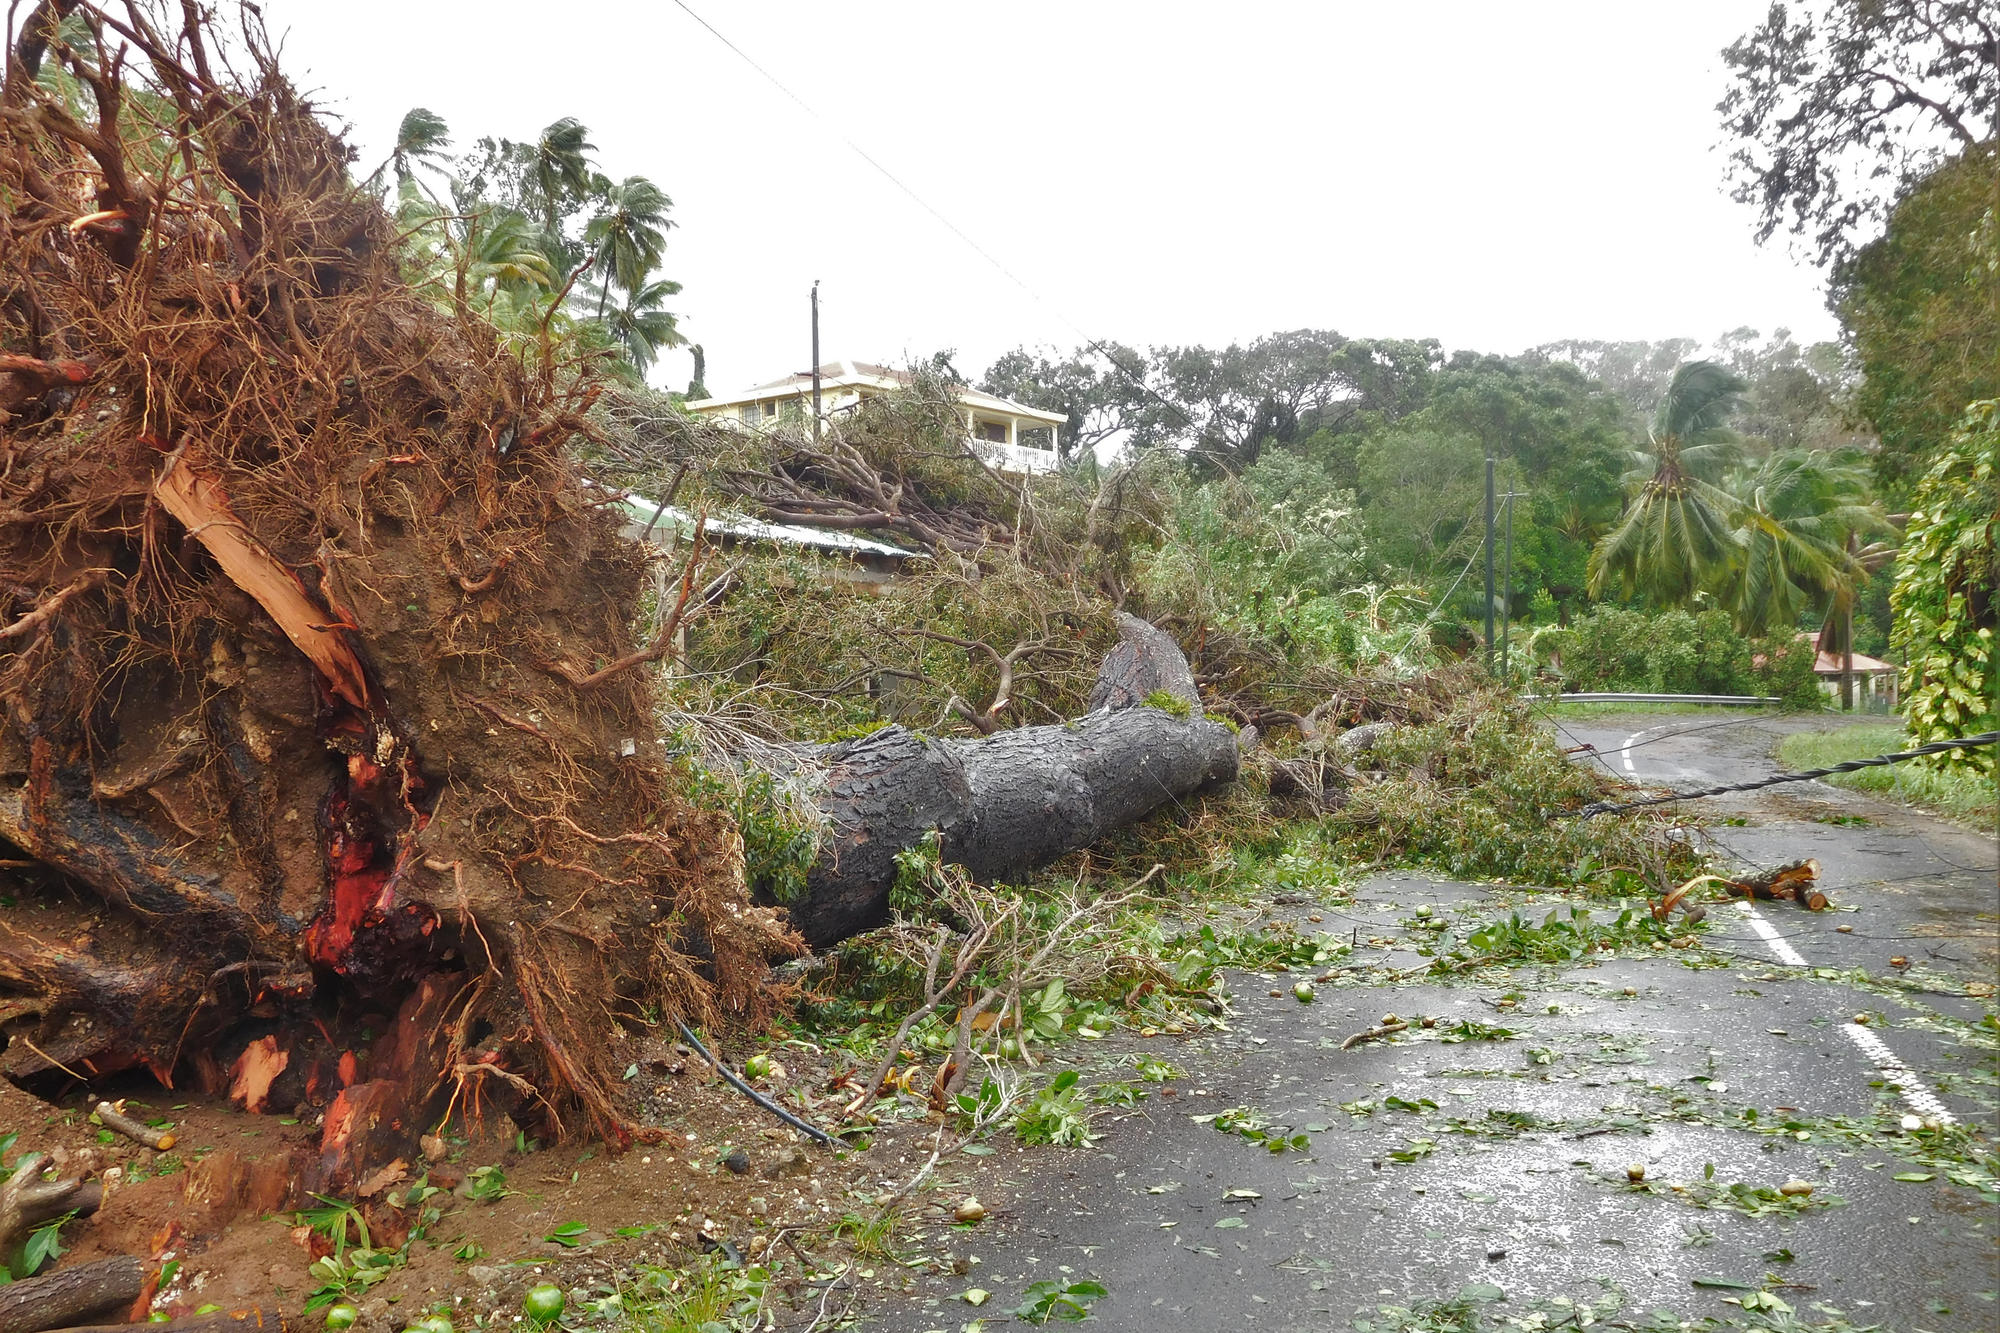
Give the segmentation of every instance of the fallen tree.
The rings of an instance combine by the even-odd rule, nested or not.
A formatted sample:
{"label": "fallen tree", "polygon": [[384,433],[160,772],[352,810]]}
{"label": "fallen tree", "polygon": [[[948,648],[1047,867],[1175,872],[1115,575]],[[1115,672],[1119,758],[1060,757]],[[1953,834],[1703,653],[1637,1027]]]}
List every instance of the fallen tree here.
{"label": "fallen tree", "polygon": [[627,653],[641,586],[641,561],[579,480],[570,453],[598,384],[593,364],[558,337],[563,293],[550,296],[538,336],[504,341],[454,290],[413,287],[381,203],[349,180],[349,151],[284,79],[248,5],[241,42],[222,49],[200,7],[134,3],[114,9],[72,1],[34,6],[8,52],[0,120],[0,860],[34,909],[0,930],[0,1073],[49,1094],[134,1068],[261,1108],[325,1107],[323,1150],[305,1187],[336,1188],[448,1107],[507,1110],[544,1132],[580,1128],[620,1143],[633,1133],[606,1041],[620,1014],[648,1005],[695,1022],[762,1018],[778,999],[767,969],[798,946],[779,915],[748,900],[739,841],[726,816],[690,803],[657,752],[646,653]]}
{"label": "fallen tree", "polygon": [[937,832],[942,856],[986,882],[1043,865],[1204,787],[1236,777],[1238,741],[1230,729],[1202,718],[1191,671],[1171,636],[1134,616],[1120,615],[1121,642],[1102,665],[1092,713],[1068,724],[1020,727],[972,740],[934,739],[893,724],[866,737],[826,747],[815,757],[825,779],[817,804],[829,827],[802,894],[787,903],[792,920],[816,948],[886,922],[898,854]]}

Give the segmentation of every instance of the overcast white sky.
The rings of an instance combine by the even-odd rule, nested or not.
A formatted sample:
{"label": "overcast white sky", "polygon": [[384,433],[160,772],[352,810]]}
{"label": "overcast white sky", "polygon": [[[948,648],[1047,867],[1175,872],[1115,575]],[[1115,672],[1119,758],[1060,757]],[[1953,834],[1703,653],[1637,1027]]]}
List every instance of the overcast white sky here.
{"label": "overcast white sky", "polygon": [[[264,0],[291,74],[352,123],[366,170],[381,159],[404,110],[422,104],[446,117],[461,145],[485,133],[523,138],[564,114],[586,122],[608,175],[649,175],[676,201],[666,274],[683,283],[682,329],[707,347],[710,389],[720,393],[808,366],[807,289],[821,279],[825,356],[896,361],[952,347],[969,374],[1015,344],[1074,347],[1082,332],[1136,344],[1225,343],[1280,329],[1329,326],[1352,336],[1436,336],[1449,347],[1507,352],[1556,338],[1709,338],[1738,325],[1832,337],[1818,273],[1782,248],[1753,245],[1751,211],[1726,199],[1714,106],[1726,86],[1719,50],[1760,18],[1765,0],[1424,3],[1210,3],[687,0],[820,115],[804,112],[668,0],[502,3],[455,0]],[[1020,278],[1025,293],[844,145],[850,137]],[[655,378],[684,388],[691,362],[675,353]]]}

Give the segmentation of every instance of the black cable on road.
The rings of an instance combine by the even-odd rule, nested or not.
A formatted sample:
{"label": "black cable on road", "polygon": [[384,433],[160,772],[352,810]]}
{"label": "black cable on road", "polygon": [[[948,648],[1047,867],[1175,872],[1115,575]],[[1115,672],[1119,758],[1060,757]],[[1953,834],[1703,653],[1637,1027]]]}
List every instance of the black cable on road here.
{"label": "black cable on road", "polygon": [[1633,786],[1625,776],[1617,772],[1604,752],[1597,750],[1595,746],[1584,741],[1560,722],[1550,718],[1551,724],[1565,736],[1575,743],[1574,752],[1585,752],[1602,765],[1611,777],[1626,786]]}
{"label": "black cable on road", "polygon": [[1798,773],[1782,774],[1751,782],[1725,785],[1617,803],[1597,802],[1563,817],[1590,818],[1601,814],[1626,812],[1634,809],[1725,794],[1753,791],[1781,784],[1810,780],[1871,767],[1890,765],[1933,754],[2000,743],[2000,731],[1989,731],[1975,736],[1939,741],[1911,750],[1844,762],[1827,767]]}
{"label": "black cable on road", "polygon": [[834,1146],[834,1139],[824,1131],[798,1117],[747,1083],[708,1050],[686,1023],[677,1019],[676,1025],[686,1042],[709,1063],[725,1081],[752,1101],[822,1146]]}
{"label": "black cable on road", "polygon": [[1602,752],[1608,754],[1619,754],[1668,740],[1724,727],[1750,725],[1767,719],[1761,716],[1735,718],[1688,727],[1668,732]]}

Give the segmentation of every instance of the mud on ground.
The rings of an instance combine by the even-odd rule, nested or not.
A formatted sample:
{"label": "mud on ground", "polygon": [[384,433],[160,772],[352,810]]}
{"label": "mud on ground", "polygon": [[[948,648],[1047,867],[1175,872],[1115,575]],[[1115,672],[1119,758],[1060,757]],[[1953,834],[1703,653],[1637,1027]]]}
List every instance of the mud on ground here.
{"label": "mud on ground", "polygon": [[[579,1303],[608,1294],[636,1267],[684,1267],[734,1257],[773,1269],[766,1300],[773,1317],[818,1307],[827,1276],[842,1293],[913,1271],[872,1259],[834,1231],[845,1216],[869,1220],[928,1164],[935,1128],[919,1123],[888,1123],[865,1138],[868,1148],[823,1149],[750,1104],[683,1046],[634,1040],[623,1055],[660,1142],[617,1154],[599,1146],[530,1147],[501,1116],[489,1120],[487,1136],[431,1144],[438,1158],[409,1162],[360,1203],[376,1246],[406,1253],[379,1282],[353,1295],[365,1330],[397,1330],[427,1311],[445,1306],[461,1328],[478,1316],[510,1323],[528,1287],[555,1281]],[[119,1089],[135,1117],[171,1124],[178,1142],[158,1153],[93,1124],[85,1097],[45,1103],[0,1080],[0,1134],[19,1134],[9,1162],[25,1151],[43,1151],[68,1173],[98,1171],[107,1188],[100,1212],[64,1227],[65,1265],[122,1252],[179,1265],[150,1308],[171,1315],[263,1304],[296,1313],[322,1283],[309,1269],[333,1246],[283,1203],[292,1163],[317,1149],[318,1127],[286,1116],[248,1116],[219,1098],[186,1098],[139,1081]],[[979,1191],[984,1160],[952,1155],[897,1207],[897,1243],[916,1248],[932,1242],[940,1269],[961,1263],[950,1212],[961,1198]],[[779,1096],[802,1084],[812,1102],[850,1098],[843,1087],[826,1092],[831,1062],[810,1050],[791,1045],[776,1050],[784,1072],[765,1082]],[[506,1193],[490,1202],[472,1198],[481,1167],[499,1167]],[[441,1190],[409,1210],[389,1208],[414,1186]]]}

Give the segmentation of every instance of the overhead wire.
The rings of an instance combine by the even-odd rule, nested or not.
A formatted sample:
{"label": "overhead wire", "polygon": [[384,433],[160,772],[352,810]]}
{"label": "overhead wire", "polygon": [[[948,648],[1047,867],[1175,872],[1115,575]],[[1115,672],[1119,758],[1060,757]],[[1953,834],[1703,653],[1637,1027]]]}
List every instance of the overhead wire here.
{"label": "overhead wire", "polygon": [[1958,749],[2000,743],[2000,731],[1989,731],[1975,736],[1942,740],[1909,750],[1849,761],[1798,773],[1780,774],[1749,782],[1720,785],[1686,792],[1677,792],[1620,803],[1597,802],[1560,817],[1590,818],[1600,814],[1620,813],[1639,808],[1733,793],[1754,791],[1777,785],[1814,779],[1876,766],[1884,766]]}
{"label": "overhead wire", "polygon": [[1764,716],[1751,716],[1734,718],[1692,726],[1664,733],[1646,740],[1626,744],[1614,749],[1601,752],[1608,754],[1621,754],[1653,744],[1679,737],[1696,734],[1725,727],[1749,725],[1764,720]]}
{"label": "overhead wire", "polygon": [[828,116],[818,110],[689,5],[686,0],[673,0],[674,5],[813,119],[829,127],[844,145],[1033,301],[1044,308],[1144,394],[1179,417],[1190,430],[1200,429],[1191,416],[1179,405],[1164,397],[1107,351],[1101,340],[1092,339],[1080,326],[863,147]]}

